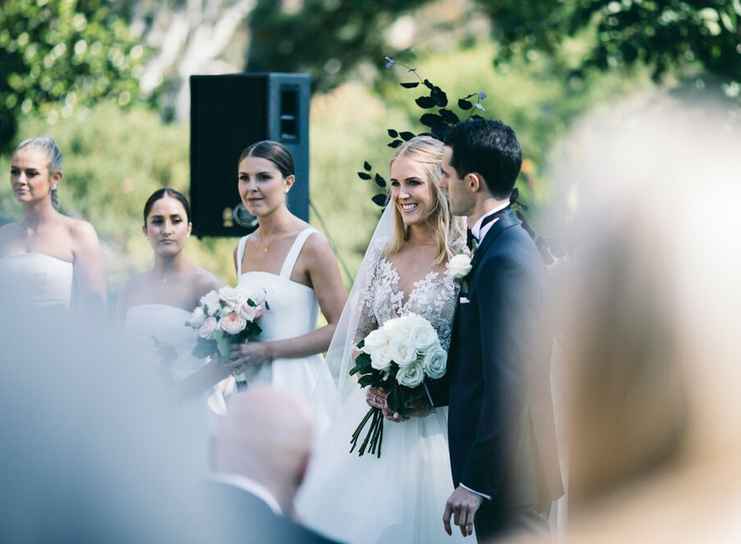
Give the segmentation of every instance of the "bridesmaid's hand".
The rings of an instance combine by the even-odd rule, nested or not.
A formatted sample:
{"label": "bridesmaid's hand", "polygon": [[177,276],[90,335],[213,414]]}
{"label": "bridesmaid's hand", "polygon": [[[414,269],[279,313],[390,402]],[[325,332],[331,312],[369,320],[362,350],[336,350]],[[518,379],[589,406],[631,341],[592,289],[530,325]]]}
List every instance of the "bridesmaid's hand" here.
{"label": "bridesmaid's hand", "polygon": [[235,368],[243,366],[254,365],[272,362],[274,358],[269,342],[248,342],[233,347],[230,358],[227,362],[228,366]]}

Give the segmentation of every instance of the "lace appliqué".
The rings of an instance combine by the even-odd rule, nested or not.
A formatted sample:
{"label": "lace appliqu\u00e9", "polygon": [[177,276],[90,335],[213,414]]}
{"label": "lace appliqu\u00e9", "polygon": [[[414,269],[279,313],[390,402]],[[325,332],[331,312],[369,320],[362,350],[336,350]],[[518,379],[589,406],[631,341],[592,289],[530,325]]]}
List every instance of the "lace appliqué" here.
{"label": "lace appliqu\u00e9", "polygon": [[399,288],[399,274],[390,261],[381,255],[379,257],[366,291],[363,295],[363,305],[361,321],[358,331],[358,340],[366,335],[374,328],[389,320],[410,313],[415,313],[427,319],[433,326],[438,334],[443,348],[447,350],[450,343],[458,286],[451,276],[445,272],[430,271],[423,279],[416,282],[406,301],[404,292]]}

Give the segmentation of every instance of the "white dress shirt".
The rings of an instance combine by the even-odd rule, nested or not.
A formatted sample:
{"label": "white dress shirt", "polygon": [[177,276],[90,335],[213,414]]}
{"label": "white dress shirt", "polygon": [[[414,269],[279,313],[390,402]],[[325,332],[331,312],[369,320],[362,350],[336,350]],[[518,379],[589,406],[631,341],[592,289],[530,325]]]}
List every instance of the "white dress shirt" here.
{"label": "white dress shirt", "polygon": [[500,218],[495,219],[487,224],[482,228],[481,226],[485,218],[498,212],[510,204],[508,202],[507,204],[491,210],[480,217],[476,223],[471,227],[471,231],[472,235],[476,238],[479,244],[481,243],[484,237],[491,228]]}

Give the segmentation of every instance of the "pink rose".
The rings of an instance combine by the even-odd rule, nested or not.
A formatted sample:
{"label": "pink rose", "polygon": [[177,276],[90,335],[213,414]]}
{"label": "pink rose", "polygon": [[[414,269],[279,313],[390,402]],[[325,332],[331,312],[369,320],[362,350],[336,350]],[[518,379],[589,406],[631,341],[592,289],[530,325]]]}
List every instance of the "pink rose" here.
{"label": "pink rose", "polygon": [[218,326],[218,321],[213,317],[207,317],[198,330],[198,335],[202,338],[207,339],[211,339],[212,334],[217,330]]}
{"label": "pink rose", "polygon": [[245,329],[247,324],[245,319],[236,312],[229,312],[220,319],[219,326],[225,333],[232,335],[237,335]]}

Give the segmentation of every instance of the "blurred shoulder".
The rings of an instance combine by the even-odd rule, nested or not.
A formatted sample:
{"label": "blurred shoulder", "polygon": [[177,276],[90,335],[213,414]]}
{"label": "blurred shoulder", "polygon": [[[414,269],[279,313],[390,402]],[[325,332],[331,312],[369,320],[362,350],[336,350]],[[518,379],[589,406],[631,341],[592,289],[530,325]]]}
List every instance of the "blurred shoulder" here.
{"label": "blurred shoulder", "polygon": [[12,222],[0,226],[0,243],[2,243],[16,238],[23,234],[23,228],[18,223]]}
{"label": "blurred shoulder", "polygon": [[206,269],[199,267],[194,267],[192,283],[195,294],[199,297],[213,290],[215,290],[225,285],[224,281]]}

